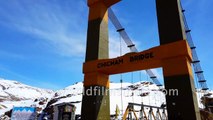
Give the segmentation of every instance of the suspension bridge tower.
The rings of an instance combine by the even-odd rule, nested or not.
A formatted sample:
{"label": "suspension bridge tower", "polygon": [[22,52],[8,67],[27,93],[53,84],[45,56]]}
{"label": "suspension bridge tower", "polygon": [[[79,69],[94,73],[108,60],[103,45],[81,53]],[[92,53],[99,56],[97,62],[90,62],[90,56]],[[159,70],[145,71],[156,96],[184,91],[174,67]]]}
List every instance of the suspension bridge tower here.
{"label": "suspension bridge tower", "polygon": [[[177,118],[181,120],[201,120],[200,116],[194,83],[193,73],[192,70],[191,62],[190,60],[180,56],[180,57],[168,59],[163,61],[166,63],[163,67],[163,71],[165,87],[167,90],[172,89],[177,89],[178,91],[178,96],[176,96],[166,95],[166,99],[168,115],[168,119],[170,120],[174,120]],[[186,40],[186,31],[184,27],[184,24],[181,5],[179,0],[156,0],[157,14],[158,21],[158,25],[160,41],[160,45],[163,45],[183,40]],[[183,48],[179,47],[177,51]]]}
{"label": "suspension bridge tower", "polygon": [[[185,30],[183,23],[180,4],[180,0],[156,0],[158,24],[160,41],[160,46],[155,47],[141,52],[129,54],[113,59],[109,59],[108,34],[108,8],[121,0],[88,0],[89,12],[89,16],[87,36],[86,58],[83,66],[84,80],[84,90],[82,103],[81,120],[110,120],[109,81],[109,75],[139,70],[143,70],[162,67],[163,71],[165,86],[166,90],[173,89],[178,89],[178,96],[174,96],[166,95],[167,108],[169,120],[200,120],[200,115],[197,103],[196,93],[194,85],[193,75],[191,66],[192,58],[191,51],[189,45],[187,44]],[[140,59],[134,59],[136,58],[142,58]]]}
{"label": "suspension bridge tower", "polygon": [[[88,23],[87,40],[86,57],[85,62],[102,59],[107,59],[109,58],[108,35],[108,8],[114,4],[120,1],[121,0],[88,0],[87,3],[89,7],[89,19]],[[109,75],[100,73],[97,73],[96,71],[85,74],[84,79],[84,93],[82,103],[81,119],[84,120],[109,120],[110,118],[109,95]],[[95,66],[90,66],[93,67],[97,67]]]}

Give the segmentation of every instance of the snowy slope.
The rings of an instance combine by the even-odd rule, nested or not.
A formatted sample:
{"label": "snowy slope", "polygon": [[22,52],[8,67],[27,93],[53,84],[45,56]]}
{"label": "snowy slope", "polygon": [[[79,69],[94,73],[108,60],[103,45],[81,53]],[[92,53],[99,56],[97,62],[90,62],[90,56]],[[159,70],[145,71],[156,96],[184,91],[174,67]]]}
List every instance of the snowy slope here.
{"label": "snowy slope", "polygon": [[23,84],[16,81],[6,80],[0,78],[0,96],[3,97],[7,97],[7,98],[11,96],[9,95],[13,95],[15,97],[22,99],[32,99],[40,97],[44,95],[46,96],[53,93],[53,91],[51,90],[47,90],[34,87],[26,85]]}
{"label": "snowy slope", "polygon": [[[37,99],[39,100],[43,99],[52,98],[52,97],[54,93],[52,90],[41,89],[39,88],[33,87],[17,82],[18,81],[7,80],[0,78],[0,115],[9,110],[14,106],[30,106],[38,104],[39,103],[34,102],[36,98]],[[39,106],[42,107],[46,107],[44,106]]]}
{"label": "snowy slope", "polygon": [[[52,109],[52,105],[53,106],[57,104],[65,102],[69,102],[73,103],[76,107],[76,114],[80,114],[81,110],[82,99],[83,89],[83,83],[81,82],[76,83],[65,88],[61,90],[55,91],[42,89],[25,85],[16,81],[12,81],[8,80],[0,79],[0,115],[9,110],[14,106],[35,106],[41,109],[42,110],[46,109],[44,110]],[[119,83],[110,83],[110,114],[115,114],[116,106],[117,104],[119,108],[119,110],[124,112],[129,102],[139,103],[139,104],[143,102],[143,104],[156,106],[160,106],[163,103],[165,103],[165,96],[161,89],[154,84],[150,82],[144,82],[138,82],[133,84],[129,83],[123,83],[122,86],[122,97],[121,94],[121,84]],[[200,98],[201,94],[198,94],[198,99]],[[137,111],[141,109],[136,107]],[[201,104],[198,106],[202,107]],[[121,100],[121,96],[122,98],[122,103]]]}
{"label": "snowy slope", "polygon": [[[65,102],[70,102],[76,105],[77,109],[76,110],[76,114],[80,114],[81,109],[82,99],[83,83],[81,82],[75,84],[67,87],[61,90],[54,92],[50,90],[46,90],[25,85],[16,81],[12,81],[8,80],[0,79],[0,106],[2,106],[2,108],[0,108],[0,115],[9,110],[14,106],[40,106],[35,101],[34,103],[35,99],[44,98],[48,98],[48,99],[45,104],[41,108],[43,109],[48,104],[49,106],[53,106],[53,105]],[[158,91],[159,89],[156,85],[149,82],[141,82],[143,83],[138,82],[133,84],[129,83],[124,83],[122,84],[123,88],[122,90],[123,102],[123,110],[124,108],[124,111],[128,104],[128,102],[134,102],[139,103],[144,102],[144,104],[149,104],[156,105],[160,106],[162,102],[165,102],[164,94],[160,91]],[[121,111],[122,109],[121,98],[121,94],[120,83],[110,83],[110,106],[111,114],[114,114],[115,112],[116,105],[118,105]],[[142,92],[141,91],[148,94],[147,96],[141,97]],[[132,92],[134,92],[134,94],[132,97]]]}
{"label": "snowy slope", "polygon": [[[156,85],[149,82],[141,82],[143,83],[137,82],[139,83],[130,84],[132,83],[123,83],[122,95],[123,99],[123,109],[125,110],[129,102],[141,103],[142,102],[145,104],[150,104],[160,106],[165,100],[164,93],[158,90],[160,89],[156,86]],[[66,96],[70,96],[65,98],[60,99],[52,105],[65,102],[71,102],[76,105],[77,109],[76,110],[76,114],[80,114],[81,108],[82,94],[83,86],[82,82],[80,82],[75,84],[65,88],[65,89],[57,91],[55,94],[58,98]],[[119,83],[110,83],[110,114],[115,114],[116,105],[118,105],[119,109],[122,110],[121,97],[121,90],[120,88],[121,84]],[[148,93],[148,95],[143,97],[139,96],[143,93]],[[132,93],[133,91],[134,95],[132,97]]]}

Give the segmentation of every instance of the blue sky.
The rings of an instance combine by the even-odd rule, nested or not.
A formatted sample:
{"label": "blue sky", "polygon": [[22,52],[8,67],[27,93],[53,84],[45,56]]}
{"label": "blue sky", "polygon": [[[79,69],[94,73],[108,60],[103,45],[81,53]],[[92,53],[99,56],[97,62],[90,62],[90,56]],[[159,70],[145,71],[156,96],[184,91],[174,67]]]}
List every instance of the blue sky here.
{"label": "blue sky", "polygon": [[[85,2],[87,0],[0,0],[0,77],[2,78],[15,80],[34,86],[52,89],[60,89],[72,84],[83,80],[82,68],[82,64],[84,61],[87,25],[88,9]],[[123,1],[112,7],[114,11],[139,50],[144,50],[151,47],[159,45],[155,5],[155,0],[135,0],[134,2],[131,0],[123,0]],[[192,30],[192,35],[194,42],[197,47],[197,52],[201,62],[209,87],[213,87],[213,82],[211,82],[213,65],[211,61],[213,54],[212,48],[213,44],[212,38],[213,20],[212,12],[213,1],[207,0],[201,0],[197,1],[191,0],[182,0],[183,5],[186,10],[186,15],[189,26]],[[119,56],[119,36],[118,34],[110,22],[109,21],[110,45],[110,56],[112,57]],[[124,75],[124,81],[128,82],[132,81],[130,72]],[[111,76],[111,81],[116,82],[120,80],[119,75]],[[139,81],[140,80],[138,72],[134,72],[134,82]],[[155,70],[155,72],[159,77],[162,83],[161,70]],[[143,71],[141,80],[148,80]],[[124,53],[128,51],[124,44],[122,47]]]}

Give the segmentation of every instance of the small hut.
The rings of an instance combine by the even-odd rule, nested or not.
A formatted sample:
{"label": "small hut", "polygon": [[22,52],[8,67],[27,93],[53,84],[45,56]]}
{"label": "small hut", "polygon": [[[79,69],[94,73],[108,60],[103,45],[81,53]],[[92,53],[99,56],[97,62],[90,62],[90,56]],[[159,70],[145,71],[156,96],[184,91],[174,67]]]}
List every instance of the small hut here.
{"label": "small hut", "polygon": [[54,109],[53,120],[75,120],[75,112],[76,108],[73,104],[69,103],[62,103],[54,105]]}

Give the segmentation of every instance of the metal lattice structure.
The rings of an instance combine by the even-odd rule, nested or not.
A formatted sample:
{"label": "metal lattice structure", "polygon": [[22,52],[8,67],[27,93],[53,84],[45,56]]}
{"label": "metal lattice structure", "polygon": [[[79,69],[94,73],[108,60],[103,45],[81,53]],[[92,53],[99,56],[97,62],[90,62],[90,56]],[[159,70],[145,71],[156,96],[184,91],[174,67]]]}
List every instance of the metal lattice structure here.
{"label": "metal lattice structure", "polygon": [[[164,107],[160,107],[148,105],[133,103],[128,103],[128,105],[123,117],[122,120],[130,119],[131,120],[134,118],[136,120],[168,120],[167,113],[167,109]],[[140,110],[136,110],[135,107],[140,107]],[[133,116],[132,117],[132,112],[135,115]],[[139,117],[138,114],[135,113],[139,112]]]}

